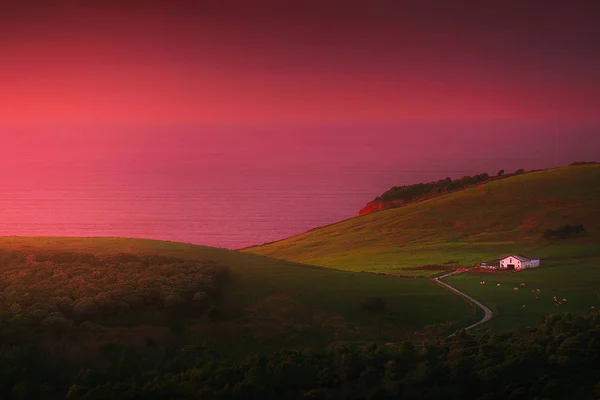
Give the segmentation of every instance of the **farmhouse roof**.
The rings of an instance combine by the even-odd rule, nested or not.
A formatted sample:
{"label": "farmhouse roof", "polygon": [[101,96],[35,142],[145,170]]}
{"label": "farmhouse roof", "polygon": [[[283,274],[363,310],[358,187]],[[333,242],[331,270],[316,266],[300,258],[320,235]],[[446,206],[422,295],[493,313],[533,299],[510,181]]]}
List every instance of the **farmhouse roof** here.
{"label": "farmhouse roof", "polygon": [[504,258],[512,257],[515,258],[520,261],[523,262],[531,261],[531,258],[525,256],[523,255],[518,254],[514,255],[511,255]]}

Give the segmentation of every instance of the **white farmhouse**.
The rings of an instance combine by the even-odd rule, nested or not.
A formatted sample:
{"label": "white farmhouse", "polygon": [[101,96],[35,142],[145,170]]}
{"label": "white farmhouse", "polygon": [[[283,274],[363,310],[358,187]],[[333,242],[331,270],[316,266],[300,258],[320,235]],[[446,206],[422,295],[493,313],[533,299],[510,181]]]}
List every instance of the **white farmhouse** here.
{"label": "white farmhouse", "polygon": [[510,255],[500,260],[500,269],[506,269],[519,270],[539,267],[540,263],[540,260],[531,258],[521,255]]}

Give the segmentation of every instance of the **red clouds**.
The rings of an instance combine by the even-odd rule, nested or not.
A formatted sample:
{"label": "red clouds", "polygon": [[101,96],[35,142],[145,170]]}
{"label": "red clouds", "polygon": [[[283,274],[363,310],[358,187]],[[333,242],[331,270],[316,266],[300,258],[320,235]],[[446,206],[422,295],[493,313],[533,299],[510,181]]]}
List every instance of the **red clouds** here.
{"label": "red clouds", "polygon": [[409,8],[382,1],[366,9],[355,4],[335,7],[309,2],[302,8],[289,6],[249,7],[240,3],[232,9],[208,3],[201,7],[177,2],[171,7],[156,1],[143,6],[120,6],[115,3],[99,7],[15,10],[6,13],[0,29],[2,57],[0,68],[0,121],[7,123],[230,123],[268,123],[458,121],[501,119],[528,120],[597,121],[600,102],[599,56],[593,50],[600,37],[592,9],[504,2],[502,6]]}

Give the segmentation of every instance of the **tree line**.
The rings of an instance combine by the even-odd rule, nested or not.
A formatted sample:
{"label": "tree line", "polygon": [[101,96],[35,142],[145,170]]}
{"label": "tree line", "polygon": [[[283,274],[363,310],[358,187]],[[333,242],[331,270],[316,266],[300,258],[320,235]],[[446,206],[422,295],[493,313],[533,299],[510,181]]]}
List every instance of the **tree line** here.
{"label": "tree line", "polygon": [[0,250],[0,308],[9,311],[12,319],[29,320],[61,330],[73,324],[125,315],[132,315],[146,308],[154,308],[172,312],[189,309],[200,312],[208,310],[220,296],[224,285],[229,279],[228,269],[208,261],[184,259],[154,255],[119,254],[102,256],[75,252],[12,251]]}
{"label": "tree line", "polygon": [[537,326],[498,333],[487,332],[473,336],[462,331],[453,337],[437,341],[401,342],[388,347],[371,344],[337,345],[325,350],[289,349],[269,354],[250,354],[241,359],[233,359],[220,354],[211,344],[195,345],[174,344],[161,349],[150,340],[144,347],[133,347],[118,343],[108,343],[99,348],[96,361],[83,364],[72,362],[62,354],[48,355],[35,344],[6,346],[4,340],[0,346],[0,397],[4,399],[30,399],[34,398],[79,400],[112,399],[345,399],[428,399],[455,398],[479,400],[512,399],[591,399],[600,396],[600,313],[593,312],[585,316],[555,314],[542,318]]}
{"label": "tree line", "polygon": [[421,183],[409,185],[395,186],[385,192],[379,197],[376,200],[401,202],[400,203],[404,204],[432,197],[442,194],[448,193],[487,181],[489,177],[488,173],[484,173],[472,176],[465,176],[461,178],[453,180],[448,177],[444,179],[427,183]]}

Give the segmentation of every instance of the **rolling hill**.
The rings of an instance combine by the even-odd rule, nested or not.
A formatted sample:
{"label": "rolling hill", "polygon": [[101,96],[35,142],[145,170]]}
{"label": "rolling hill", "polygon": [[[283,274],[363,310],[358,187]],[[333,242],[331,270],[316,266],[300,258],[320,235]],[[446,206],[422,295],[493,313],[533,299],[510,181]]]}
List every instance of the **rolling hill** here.
{"label": "rolling hill", "polygon": [[[593,258],[600,255],[600,165],[588,164],[531,172],[496,180],[399,208],[364,215],[312,230],[296,236],[261,246],[244,249],[245,252],[314,265],[353,271],[367,271],[411,275],[429,275],[459,266],[470,266],[480,262],[496,259],[510,253],[532,253],[544,259],[568,259]],[[566,224],[583,224],[587,233],[581,237],[563,240],[548,240],[543,238],[543,232]]]}
{"label": "rolling hill", "polygon": [[[96,344],[112,341],[142,343],[146,340],[161,342],[174,340],[173,334],[184,335],[183,341],[216,343],[228,351],[245,355],[250,347],[254,351],[292,346],[321,347],[331,343],[374,340],[380,342],[395,341],[420,335],[436,336],[466,325],[474,319],[473,308],[460,298],[425,280],[388,277],[313,267],[240,252],[178,243],[147,240],[107,238],[39,238],[0,237],[0,271],[4,279],[0,282],[0,319],[26,327],[23,331],[37,342],[41,336],[32,326],[41,326],[69,339],[71,347],[89,345],[92,336]],[[363,303],[371,297],[380,297],[385,303],[385,310],[377,311],[364,310]],[[0,323],[0,338],[9,325]]]}

